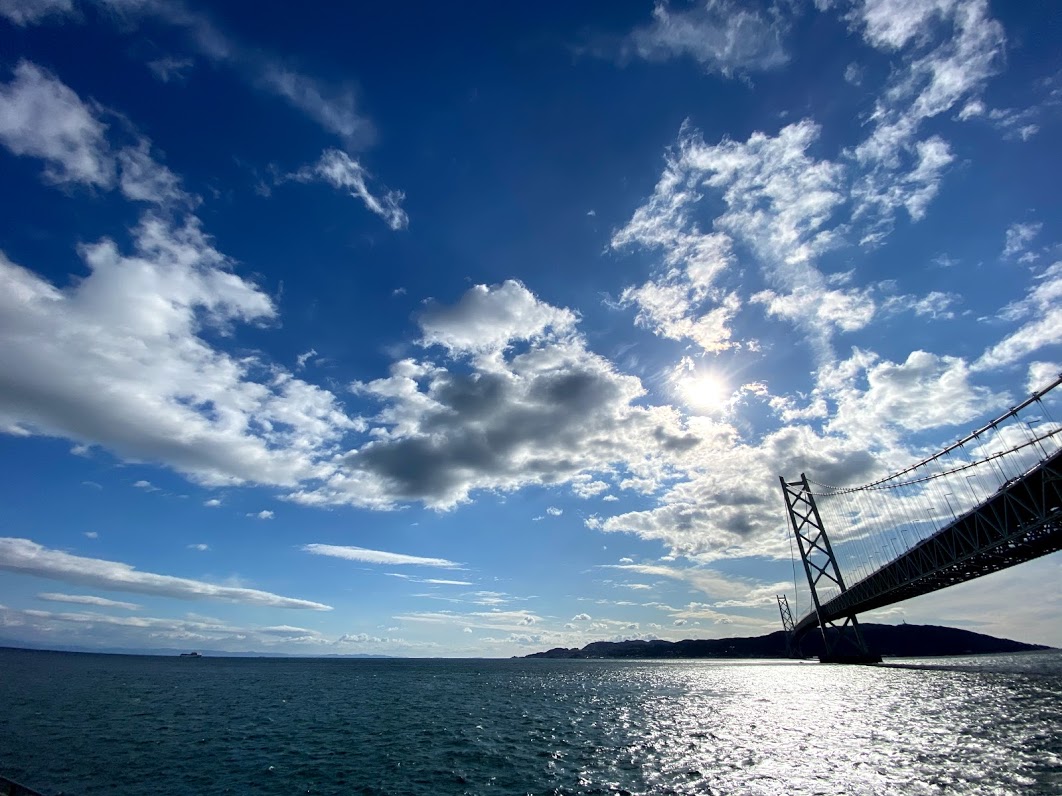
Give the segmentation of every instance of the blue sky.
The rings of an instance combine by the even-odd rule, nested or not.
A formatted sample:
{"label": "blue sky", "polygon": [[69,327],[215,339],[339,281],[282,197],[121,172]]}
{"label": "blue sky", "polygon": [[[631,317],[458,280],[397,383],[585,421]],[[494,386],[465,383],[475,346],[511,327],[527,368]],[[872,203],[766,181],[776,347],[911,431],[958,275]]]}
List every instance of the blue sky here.
{"label": "blue sky", "polygon": [[[824,482],[866,482],[957,438],[1058,375],[1062,334],[1058,140],[1062,87],[1054,4],[883,0],[861,2],[512,4],[325,6],[166,3],[156,0],[0,0],[0,165],[6,202],[0,242],[0,454],[5,479],[0,512],[0,639],[33,645],[274,651],[294,654],[511,655],[604,639],[754,636],[779,627],[774,595],[794,585],[778,475],[819,474]],[[1062,646],[1058,555],[868,616],[885,621],[933,622]]]}

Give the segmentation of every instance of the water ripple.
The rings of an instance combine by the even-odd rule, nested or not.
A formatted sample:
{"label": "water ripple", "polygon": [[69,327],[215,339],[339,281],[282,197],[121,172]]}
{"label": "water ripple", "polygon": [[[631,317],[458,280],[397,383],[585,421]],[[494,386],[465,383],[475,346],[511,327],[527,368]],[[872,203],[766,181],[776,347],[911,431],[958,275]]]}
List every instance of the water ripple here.
{"label": "water ripple", "polygon": [[399,661],[135,658],[0,650],[0,772],[49,792],[69,794],[300,793],[325,794],[783,794],[1062,794],[1062,655],[1054,653],[868,667],[819,666],[814,664],[614,661]]}

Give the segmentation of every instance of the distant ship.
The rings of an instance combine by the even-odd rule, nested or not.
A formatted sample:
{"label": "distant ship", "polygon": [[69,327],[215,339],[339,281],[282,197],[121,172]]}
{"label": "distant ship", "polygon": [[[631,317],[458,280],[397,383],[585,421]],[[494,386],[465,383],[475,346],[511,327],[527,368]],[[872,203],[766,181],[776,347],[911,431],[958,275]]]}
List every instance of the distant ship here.
{"label": "distant ship", "polygon": [[203,656],[199,653],[194,651],[193,652],[183,653],[179,653],[179,657],[199,658]]}

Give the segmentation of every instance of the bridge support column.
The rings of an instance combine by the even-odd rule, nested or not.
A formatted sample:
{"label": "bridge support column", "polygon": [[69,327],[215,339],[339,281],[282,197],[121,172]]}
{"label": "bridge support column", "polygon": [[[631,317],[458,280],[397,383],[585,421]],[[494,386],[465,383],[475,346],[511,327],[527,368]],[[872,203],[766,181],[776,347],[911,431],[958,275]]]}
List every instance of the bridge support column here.
{"label": "bridge support column", "polygon": [[841,594],[847,590],[805,474],[801,473],[800,481],[790,482],[780,477],[788,518],[797,541],[824,643],[824,652],[819,661],[826,663],[878,663],[882,658],[868,649],[854,614],[841,617],[831,617],[824,615],[818,593],[819,584],[825,577],[827,589],[836,588]]}
{"label": "bridge support column", "polygon": [[776,595],[785,637],[787,655],[791,658],[801,657],[798,649],[798,645],[794,640],[794,635],[795,625],[786,595]]}

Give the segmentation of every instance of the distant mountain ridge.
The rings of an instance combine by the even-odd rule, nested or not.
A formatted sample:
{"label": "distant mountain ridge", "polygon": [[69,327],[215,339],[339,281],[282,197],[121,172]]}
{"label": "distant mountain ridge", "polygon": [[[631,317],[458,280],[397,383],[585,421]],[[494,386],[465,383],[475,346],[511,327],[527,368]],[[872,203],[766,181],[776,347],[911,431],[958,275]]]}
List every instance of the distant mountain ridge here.
{"label": "distant mountain ridge", "polygon": [[[787,658],[784,632],[777,631],[764,636],[717,639],[689,639],[675,642],[660,640],[636,640],[617,642],[593,642],[581,648],[557,648],[524,656],[528,658],[565,658],[576,659],[609,658],[676,659],[721,658]],[[928,657],[970,654],[1005,653],[1046,650],[1050,647],[1004,639],[961,629],[929,625],[894,625],[861,623],[860,627],[869,648],[885,657]],[[805,657],[817,656],[823,652],[821,634],[813,631],[803,640],[800,651]]]}

